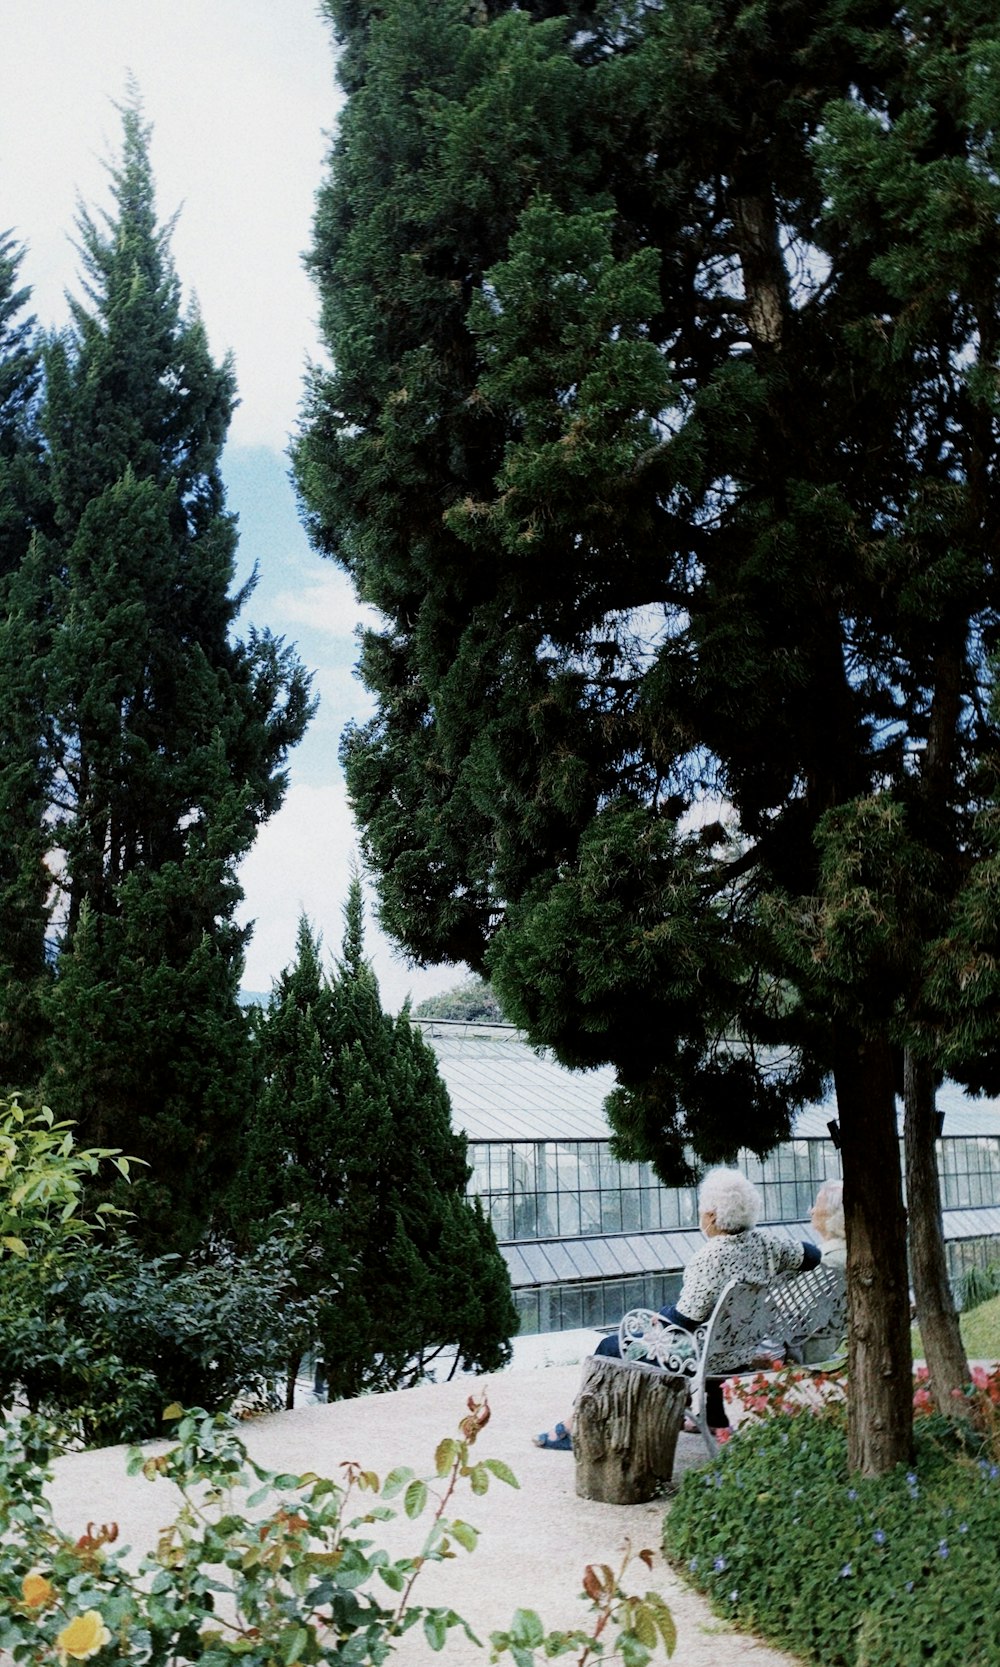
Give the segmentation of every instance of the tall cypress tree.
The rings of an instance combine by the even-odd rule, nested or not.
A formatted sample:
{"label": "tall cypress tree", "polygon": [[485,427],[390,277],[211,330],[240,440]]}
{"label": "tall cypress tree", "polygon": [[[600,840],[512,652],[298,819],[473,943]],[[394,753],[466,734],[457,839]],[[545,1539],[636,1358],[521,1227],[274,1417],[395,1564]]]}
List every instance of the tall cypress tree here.
{"label": "tall cypress tree", "polygon": [[[388,622],[363,651],[378,716],[346,738],[345,764],[390,928],[420,960],[463,959],[491,973],[506,1011],[571,1065],[613,1061],[621,1082],[610,1108],[621,1150],[671,1170],[689,1145],[707,1159],[782,1139],[794,1109],[832,1073],[840,1107],[852,1297],[850,1462],[876,1472],[905,1459],[910,1447],[908,1294],[895,1101],[903,1054],[971,1071],[942,1036],[970,965],[962,956],[977,870],[994,852],[981,812],[997,738],[984,696],[996,639],[1000,246],[997,241],[998,24],[985,3],[911,14],[868,0],[686,3],[628,8],[612,2],[399,0],[378,8],[328,0],[344,45],[348,103],[318,212],[313,259],[335,368],[314,381],[297,470],[320,546],[342,562]],[[996,1035],[985,951],[971,963]],[[919,1145],[933,1139],[933,1117],[913,1119]]]}
{"label": "tall cypress tree", "polygon": [[33,318],[24,314],[30,292],[17,285],[20,253],[10,234],[0,237],[0,823],[5,831],[0,847],[0,1085],[28,1087],[39,1080],[44,1023],[40,1006],[47,979],[45,936],[50,878],[44,864],[46,845],[42,703],[35,659],[39,618],[36,594],[23,577],[31,539],[43,513],[44,497],[37,418],[40,354]]}
{"label": "tall cypress tree", "polygon": [[328,1389],[334,1398],[415,1383],[442,1350],[454,1349],[463,1367],[493,1371],[510,1359],[509,1338],[517,1328],[508,1275],[480,1203],[464,1196],[469,1172],[465,1138],[452,1131],[449,1099],[432,1053],[405,1013],[395,1020],[382,1011],[375,975],[364,956],[361,884],[354,880],[346,908],[342,956],[332,981],[322,974],[318,944],[304,919],[300,924],[295,965],[278,981],[258,1034],[263,1088],[255,1100],[243,1168],[233,1194],[233,1216],[244,1232],[261,1232],[273,1211],[294,1206],[304,1235],[316,1248],[316,1261],[305,1277],[330,1296],[321,1325]]}
{"label": "tall cypress tree", "polygon": [[230,1150],[243,1116],[246,1057],[244,1021],[237,1000],[245,935],[233,922],[240,895],[235,867],[285,793],[284,759],[309,719],[308,682],[292,653],[266,632],[235,641],[231,630],[248,592],[232,590],[237,530],[225,507],[219,462],[235,395],[232,366],[213,362],[198,313],[184,310],[169,247],[171,226],[157,223],[147,128],[135,98],[122,111],[124,151],[111,176],[113,212],[78,218],[85,300],[72,302],[72,327],[47,347],[43,422],[55,528],[34,550],[34,580],[45,602],[46,634],[40,666],[48,720],[52,844],[60,853],[59,957],[49,1010],[52,1033],[45,1086],[55,1107],[81,1124],[81,1140],[123,1146],[151,1166],[135,1198],[151,1237],[182,1244],[196,1234],[230,1170]]}

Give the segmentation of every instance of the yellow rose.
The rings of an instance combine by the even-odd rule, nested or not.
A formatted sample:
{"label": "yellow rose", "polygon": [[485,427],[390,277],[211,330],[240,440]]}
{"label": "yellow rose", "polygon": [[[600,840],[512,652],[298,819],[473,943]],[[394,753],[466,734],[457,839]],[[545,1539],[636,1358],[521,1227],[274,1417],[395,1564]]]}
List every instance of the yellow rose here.
{"label": "yellow rose", "polygon": [[54,1601],[56,1594],[52,1583],[44,1576],[36,1572],[31,1572],[22,1579],[22,1594],[25,1605],[30,1608],[39,1608],[46,1607]]}
{"label": "yellow rose", "polygon": [[67,1667],[69,1660],[84,1660],[94,1655],[110,1641],[111,1635],[98,1610],[89,1610],[75,1617],[57,1636],[55,1642],[62,1667]]}

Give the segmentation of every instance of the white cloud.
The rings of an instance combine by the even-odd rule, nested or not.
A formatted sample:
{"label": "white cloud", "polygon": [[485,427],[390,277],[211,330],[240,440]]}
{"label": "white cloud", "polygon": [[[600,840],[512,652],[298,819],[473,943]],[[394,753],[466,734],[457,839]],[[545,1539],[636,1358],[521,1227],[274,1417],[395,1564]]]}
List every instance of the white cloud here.
{"label": "white cloud", "polygon": [[0,227],[11,227],[30,249],[21,276],[34,287],[34,308],[45,325],[64,322],[64,289],[77,290],[77,257],[72,247],[77,198],[97,208],[108,204],[105,162],[119,154],[121,126],[111,101],[123,99],[129,74],[135,75],[153,129],[152,158],[162,219],[181,209],[172,247],[185,292],[196,294],[216,356],[234,351],[242,401],[231,430],[235,441],[283,446],[296,421],[306,360],[317,355],[316,300],[301,259],[310,242],[314,201],[339,106],[331,37],[310,0],[163,0],[44,0],[5,8],[0,73]]}
{"label": "white cloud", "polygon": [[[281,810],[261,832],[239,875],[246,895],[239,919],[257,921],[248,951],[244,985],[251,990],[269,992],[273,979],[293,961],[298,921],[304,913],[315,930],[321,932],[328,961],[339,953],[343,930],[343,910],[357,846],[357,833],[341,782],[328,787],[292,786]],[[379,980],[385,1009],[397,1012],[409,994],[416,1002],[461,982],[467,970],[460,967],[412,968],[379,929],[374,918],[374,902],[368,894],[366,948]]]}
{"label": "white cloud", "polygon": [[301,582],[292,589],[281,589],[273,597],[271,606],[275,614],[290,625],[307,626],[312,633],[330,638],[354,642],[359,626],[378,628],[382,622],[377,610],[358,601],[350,578],[344,571],[328,563],[321,569],[313,558]]}

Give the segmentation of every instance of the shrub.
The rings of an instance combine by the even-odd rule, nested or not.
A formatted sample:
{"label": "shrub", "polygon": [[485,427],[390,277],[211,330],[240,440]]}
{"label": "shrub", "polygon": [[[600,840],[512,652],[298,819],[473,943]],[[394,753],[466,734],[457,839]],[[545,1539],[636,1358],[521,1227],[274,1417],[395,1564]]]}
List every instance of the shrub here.
{"label": "shrub", "polygon": [[238,1405],[243,1411],[268,1410],[284,1402],[287,1371],[316,1339],[321,1299],[296,1297],[290,1288],[302,1254],[293,1237],[281,1230],[242,1259],[223,1246],[198,1263],[171,1256],[147,1258],[127,1240],[71,1246],[39,1263],[33,1255],[0,1270],[0,1407],[7,1411],[22,1396],[31,1409],[59,1422],[73,1440],[93,1446],[142,1439],[160,1433],[163,1407],[174,1401],[201,1405],[213,1412]]}
{"label": "shrub", "polygon": [[1000,1658],[1000,1619],[991,1570],[1000,1565],[1000,1467],[989,1453],[938,1415],[924,1416],[915,1427],[917,1458],[913,1467],[868,1480],[847,1475],[845,1419],[836,1414],[824,1417],[778,1415],[740,1433],[708,1468],[685,1476],[665,1523],[665,1552],[723,1614],[824,1667],[910,1667],[917,1662],[939,1667],[995,1667]]}
{"label": "shrub", "polygon": [[[203,1667],[268,1667],[320,1663],[382,1663],[401,1634],[419,1622],[432,1647],[440,1650],[454,1628],[480,1647],[468,1625],[450,1608],[416,1606],[412,1591],[424,1565],[474,1550],[478,1535],[471,1523],[448,1514],[460,1482],[481,1497],[495,1480],[518,1486],[502,1461],[472,1457],[472,1449],[490,1415],[487,1403],[470,1397],[458,1436],[440,1442],[430,1483],[399,1467],[383,1479],[355,1463],[342,1466],[342,1480],[270,1472],[250,1461],[229,1420],[168,1408],[177,1421],[177,1445],[163,1454],[130,1453],[128,1471],[176,1484],[181,1509],[135,1568],[116,1548],[117,1526],[109,1522],[75,1539],[57,1529],[45,1499],[50,1448],[34,1419],[6,1429],[0,1451],[0,1648],[16,1663],[74,1659],[131,1660],[146,1667],[175,1667],[196,1661]],[[609,1643],[626,1667],[645,1667],[660,1644],[671,1654],[676,1640],[669,1610],[655,1594],[628,1596],[614,1571],[589,1567],[583,1579],[593,1618],[592,1630],[546,1634],[534,1611],[516,1610],[509,1633],[492,1635],[495,1654],[510,1653],[517,1667],[573,1651],[579,1661],[601,1655]],[[410,1521],[431,1510],[430,1524],[415,1555],[391,1557],[373,1542],[373,1526],[396,1515],[388,1500],[398,1500]]]}
{"label": "shrub", "polygon": [[963,1313],[972,1311],[1000,1294],[1000,1263],[994,1262],[984,1267],[973,1266],[967,1269],[962,1276],[960,1284],[960,1307]]}
{"label": "shrub", "polygon": [[322,1299],[296,1295],[296,1281],[310,1254],[291,1218],[273,1220],[270,1234],[251,1255],[240,1259],[223,1245],[197,1262],[170,1256],[149,1259],[114,1228],[122,1212],[104,1203],[88,1214],[80,1207],[85,1185],[108,1163],[127,1180],[130,1162],[113,1149],[77,1149],[70,1124],[56,1122],[49,1108],[25,1108],[16,1097],[0,1102],[0,1411],[8,1413],[18,1400],[58,1421],[71,1439],[91,1445],[143,1438],[159,1431],[163,1406],[173,1401],[203,1404],[213,1411],[238,1403],[251,1408],[274,1406],[282,1396],[285,1374],[317,1337]]}

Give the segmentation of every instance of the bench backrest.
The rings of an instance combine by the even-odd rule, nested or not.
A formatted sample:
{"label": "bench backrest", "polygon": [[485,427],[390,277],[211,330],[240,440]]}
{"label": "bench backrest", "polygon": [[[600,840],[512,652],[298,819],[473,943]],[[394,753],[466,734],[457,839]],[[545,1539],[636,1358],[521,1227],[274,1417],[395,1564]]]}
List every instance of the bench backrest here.
{"label": "bench backrest", "polygon": [[846,1326],[846,1283],[842,1269],[821,1265],[804,1273],[783,1276],[761,1285],[733,1279],[725,1286],[705,1327],[705,1336],[698,1376],[721,1376],[751,1366],[771,1351],[792,1360],[800,1359],[809,1340],[842,1332]]}

